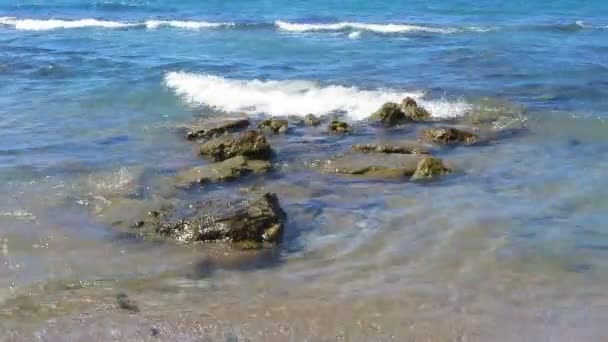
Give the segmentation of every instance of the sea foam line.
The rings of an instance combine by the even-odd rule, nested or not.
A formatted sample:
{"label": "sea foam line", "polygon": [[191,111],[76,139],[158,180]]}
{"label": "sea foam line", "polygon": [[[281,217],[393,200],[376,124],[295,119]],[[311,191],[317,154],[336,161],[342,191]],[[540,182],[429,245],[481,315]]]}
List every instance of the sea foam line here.
{"label": "sea foam line", "polygon": [[453,28],[443,28],[417,25],[395,24],[379,24],[352,22],[344,22],[324,24],[318,23],[292,23],[278,20],[274,23],[279,29],[287,31],[296,32],[321,31],[340,31],[349,29],[369,31],[380,33],[393,33],[416,32],[438,33],[442,33],[446,34],[450,33],[454,33],[460,30]]}
{"label": "sea foam line", "polygon": [[170,27],[195,30],[209,28],[230,27],[234,27],[235,23],[196,21],[170,20],[149,20],[142,22],[124,22],[101,20],[89,18],[74,20],[46,19],[18,19],[14,17],[0,17],[0,25],[9,26],[13,27],[18,30],[41,31],[64,29],[89,28],[94,27],[113,29],[135,27],[144,27],[150,29],[156,29],[160,27]]}
{"label": "sea foam line", "polygon": [[296,80],[291,81],[259,80],[241,80],[229,79],[213,75],[182,72],[168,72],[164,78],[164,83],[186,102],[197,105],[204,105],[227,112],[244,112],[252,115],[263,114],[275,116],[296,115],[303,116],[309,113],[320,115],[336,112],[343,112],[355,120],[365,119],[387,101],[400,101],[407,96],[413,97],[429,110],[436,117],[450,117],[461,116],[470,109],[470,105],[462,101],[452,102],[441,100],[428,100],[424,98],[424,93],[420,91],[408,92],[391,89],[364,90],[357,87],[351,87],[339,85],[321,85],[317,82]]}

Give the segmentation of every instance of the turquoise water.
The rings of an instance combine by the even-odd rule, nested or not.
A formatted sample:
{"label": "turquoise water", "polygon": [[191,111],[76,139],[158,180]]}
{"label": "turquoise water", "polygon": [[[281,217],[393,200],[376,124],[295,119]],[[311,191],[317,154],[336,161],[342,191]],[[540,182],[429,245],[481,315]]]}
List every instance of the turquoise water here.
{"label": "turquoise water", "polygon": [[[219,321],[232,321],[234,335],[279,328],[262,319],[248,322],[240,313],[264,315],[267,311],[286,306],[290,336],[334,337],[345,329],[353,340],[389,335],[449,339],[460,336],[520,339],[595,340],[608,334],[605,328],[608,236],[608,191],[605,187],[608,153],[608,1],[481,1],[214,1],[0,1],[0,244],[5,240],[6,252],[0,255],[0,298],[7,306],[0,328],[13,329],[16,337],[44,331],[58,339],[73,317],[91,309],[108,320],[122,321],[101,309],[106,298],[99,288],[137,291],[153,316],[122,323],[125,338],[141,333],[136,328],[161,320],[174,321],[178,311],[162,311],[172,303],[189,312],[201,311],[200,292],[205,292],[204,306],[235,308],[214,313]],[[340,113],[355,124],[386,101],[397,100],[407,95],[415,96],[437,119],[465,117],[477,112],[495,112],[507,128],[516,121],[527,133],[488,146],[455,150],[449,155],[463,173],[434,186],[426,186],[320,178],[303,171],[288,172],[298,158],[291,156],[302,136],[275,140],[285,173],[257,184],[278,193],[291,220],[278,265],[248,272],[222,267],[201,287],[183,270],[209,251],[124,242],[120,234],[91,216],[92,203],[120,195],[143,198],[155,192],[158,177],[200,162],[174,129],[200,115],[246,112],[253,117]],[[34,291],[55,280],[92,282],[111,278],[111,284],[83,289],[98,304],[73,308],[54,290]],[[37,317],[13,302],[25,293],[54,308]],[[344,141],[325,141],[328,151],[338,152],[342,145],[371,138],[363,134]],[[352,312],[341,319],[333,317],[323,298],[332,298],[331,305]],[[253,283],[260,294],[274,297],[275,301],[253,300],[246,285]],[[65,321],[58,327],[38,322],[40,317]],[[161,286],[171,288],[179,297],[156,293]],[[31,317],[31,325],[19,326],[18,317]],[[195,324],[188,322],[183,334],[193,333]],[[447,322],[444,329],[431,328],[436,321]],[[375,334],[371,323],[384,327]],[[155,285],[131,285],[138,281]]]}

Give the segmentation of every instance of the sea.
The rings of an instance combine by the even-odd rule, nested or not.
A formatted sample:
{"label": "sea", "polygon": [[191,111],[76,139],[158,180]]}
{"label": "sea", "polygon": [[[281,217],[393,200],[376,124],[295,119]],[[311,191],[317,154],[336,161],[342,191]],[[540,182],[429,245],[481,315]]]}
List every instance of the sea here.
{"label": "sea", "polygon": [[[5,341],[390,341],[606,341],[608,331],[608,1],[392,0],[273,0],[0,0],[0,340]],[[288,218],[282,243],[270,251],[244,252],[214,244],[183,246],[169,241],[144,239],[112,225],[116,217],[134,213],[128,204],[116,215],[103,210],[119,200],[151,201],[167,195],[165,180],[184,168],[209,163],[193,151],[194,145],[185,140],[180,127],[204,117],[229,117],[238,113],[252,118],[337,115],[355,127],[354,135],[327,136],[320,128],[295,127],[291,134],[269,138],[275,152],[273,173],[216,185],[188,194],[203,199],[214,193],[229,196],[265,191],[276,193]],[[358,129],[384,103],[408,96],[417,100],[439,122],[488,121],[499,135],[486,145],[451,148],[439,154],[454,165],[455,173],[432,182],[377,180],[322,174],[308,166],[317,160],[346,151],[352,144],[371,141],[381,136],[415,136],[415,127]],[[138,310],[125,311],[115,304],[118,293],[137,303]]]}

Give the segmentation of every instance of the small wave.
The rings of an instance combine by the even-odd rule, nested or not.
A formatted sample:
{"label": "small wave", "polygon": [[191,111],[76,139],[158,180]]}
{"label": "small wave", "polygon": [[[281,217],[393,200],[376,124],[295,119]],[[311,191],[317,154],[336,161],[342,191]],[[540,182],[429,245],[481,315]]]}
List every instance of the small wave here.
{"label": "small wave", "polygon": [[351,39],[356,39],[360,38],[361,34],[361,31],[356,31],[352,32],[347,36]]}
{"label": "small wave", "polygon": [[359,120],[367,117],[384,103],[390,101],[399,101],[407,96],[415,98],[436,117],[450,117],[461,116],[470,109],[469,104],[462,102],[456,102],[424,100],[424,92],[407,92],[389,89],[366,90],[338,85],[330,85],[324,86],[312,81],[288,81],[234,80],[212,75],[181,72],[171,72],[165,75],[164,83],[186,101],[198,105],[205,105],[228,112],[245,112],[249,114],[265,114],[274,116],[293,115],[303,116],[309,113],[320,115],[336,112],[343,112],[348,114],[352,119]]}
{"label": "small wave", "polygon": [[581,20],[577,20],[577,21],[569,23],[557,23],[537,25],[533,27],[537,29],[550,30],[554,30],[564,32],[577,32],[585,30],[591,30],[604,29],[608,28],[608,26],[587,23]]}
{"label": "small wave", "polygon": [[17,19],[13,17],[2,17],[0,20],[0,25],[11,26],[18,30],[44,31],[46,30],[63,29],[84,28],[91,27],[114,28],[123,28],[133,26],[137,26],[137,24],[133,24],[120,22],[99,20],[95,19],[64,20],[52,19],[45,20],[37,19]]}
{"label": "small wave", "polygon": [[168,20],[169,21],[161,20],[149,20],[145,22],[145,26],[150,29],[156,29],[163,26],[178,28],[188,29],[192,29],[194,30],[208,28],[229,27],[233,27],[237,24],[233,23],[218,23],[214,22],[194,21]]}
{"label": "small wave", "polygon": [[156,29],[160,27],[170,27],[195,30],[199,29],[225,27],[234,27],[235,23],[220,23],[200,21],[164,20],[150,20],[143,22],[123,22],[100,20],[91,18],[74,20],[44,19],[18,19],[14,17],[0,17],[0,25],[9,26],[13,27],[18,30],[41,31],[60,29],[93,28],[91,27],[115,29],[121,28],[144,27],[150,29]]}
{"label": "small wave", "polygon": [[292,23],[278,20],[274,23],[279,29],[287,31],[296,32],[321,31],[341,31],[350,29],[370,31],[380,33],[393,33],[416,32],[439,33],[443,33],[445,34],[457,32],[459,30],[452,28],[442,28],[426,26],[398,24],[372,24],[353,22],[344,22],[328,24],[314,23]]}

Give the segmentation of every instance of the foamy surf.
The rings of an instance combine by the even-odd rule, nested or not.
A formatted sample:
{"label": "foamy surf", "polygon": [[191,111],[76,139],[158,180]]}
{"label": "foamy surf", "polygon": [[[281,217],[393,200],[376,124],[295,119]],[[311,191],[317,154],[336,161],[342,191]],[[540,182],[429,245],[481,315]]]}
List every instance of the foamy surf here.
{"label": "foamy surf", "polygon": [[18,19],[14,17],[0,17],[0,25],[13,27],[17,30],[42,31],[61,29],[94,28],[105,28],[112,29],[136,27],[144,27],[150,29],[157,29],[161,27],[169,27],[194,30],[210,28],[230,27],[234,27],[235,23],[196,21],[170,20],[149,20],[142,22],[124,22],[100,20],[91,18],[74,20],[44,19]]}
{"label": "foamy surf", "polygon": [[121,28],[133,26],[137,26],[137,24],[133,24],[120,22],[99,20],[95,19],[64,20],[52,19],[45,20],[37,19],[19,19],[12,17],[2,17],[0,20],[0,25],[11,26],[18,30],[43,31],[47,30],[62,29],[84,28],[91,27],[114,28]]}
{"label": "foamy surf", "polygon": [[294,115],[304,116],[309,113],[320,115],[336,112],[343,112],[355,120],[365,119],[387,101],[400,101],[407,96],[414,98],[429,110],[433,116],[440,118],[461,116],[470,109],[470,105],[464,102],[456,102],[425,100],[423,92],[407,92],[390,89],[364,90],[356,87],[349,87],[338,85],[331,85],[323,86],[313,81],[288,81],[234,80],[212,75],[181,72],[171,72],[165,75],[164,83],[179,96],[190,104],[205,105],[227,112],[244,112],[252,115],[263,114],[275,116]]}
{"label": "foamy surf", "polygon": [[439,33],[444,33],[444,34],[457,32],[459,30],[452,28],[444,28],[416,25],[394,24],[374,24],[354,22],[343,22],[326,24],[316,23],[293,23],[277,20],[279,21],[275,21],[275,26],[284,31],[298,32],[321,31],[340,31],[350,29],[368,31],[379,33],[397,33],[416,32]]}

